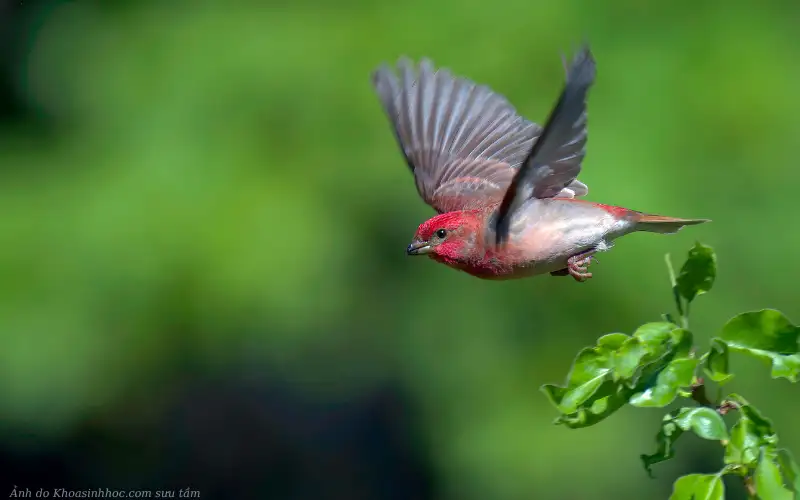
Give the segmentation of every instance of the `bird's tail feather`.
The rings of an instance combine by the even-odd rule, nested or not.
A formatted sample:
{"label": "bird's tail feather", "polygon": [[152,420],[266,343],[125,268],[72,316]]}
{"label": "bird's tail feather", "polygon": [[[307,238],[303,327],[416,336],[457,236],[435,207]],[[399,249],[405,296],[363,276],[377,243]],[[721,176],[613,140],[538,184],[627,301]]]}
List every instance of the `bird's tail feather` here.
{"label": "bird's tail feather", "polygon": [[644,214],[637,214],[635,230],[649,232],[664,234],[673,234],[677,232],[685,226],[696,225],[711,221],[708,219],[684,219],[665,216]]}

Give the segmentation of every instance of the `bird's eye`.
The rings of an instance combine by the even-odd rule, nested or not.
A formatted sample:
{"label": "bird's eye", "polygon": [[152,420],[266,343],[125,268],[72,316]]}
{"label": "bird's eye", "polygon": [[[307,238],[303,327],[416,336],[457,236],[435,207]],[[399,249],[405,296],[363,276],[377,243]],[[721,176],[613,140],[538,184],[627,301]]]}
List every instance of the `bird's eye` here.
{"label": "bird's eye", "polygon": [[447,233],[448,232],[444,229],[440,229],[436,231],[436,236],[441,239],[443,239],[446,237]]}

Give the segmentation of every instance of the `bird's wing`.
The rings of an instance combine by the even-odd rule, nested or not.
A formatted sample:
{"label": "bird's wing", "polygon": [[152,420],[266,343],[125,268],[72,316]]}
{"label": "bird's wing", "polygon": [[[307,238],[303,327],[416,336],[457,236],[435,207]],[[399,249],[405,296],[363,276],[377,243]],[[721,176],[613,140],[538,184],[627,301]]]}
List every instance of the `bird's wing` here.
{"label": "bird's wing", "polygon": [[[415,65],[409,59],[401,58],[394,69],[382,64],[372,75],[372,83],[394,130],[398,142],[415,177],[418,192],[424,201],[440,212],[478,208],[500,202],[519,167],[524,161],[541,130],[538,125],[520,116],[506,98],[487,87],[453,75],[446,69],[436,70],[430,60],[426,59]],[[563,195],[569,197],[585,195],[586,186],[576,181],[570,186],[565,186]]]}
{"label": "bird's wing", "polygon": [[514,213],[530,198],[545,198],[558,197],[562,191],[576,181],[584,157],[587,138],[586,100],[589,89],[594,81],[596,70],[595,62],[588,45],[584,45],[574,58],[568,70],[564,88],[541,133],[510,184],[495,218],[497,243],[501,243],[507,238],[509,222]]}

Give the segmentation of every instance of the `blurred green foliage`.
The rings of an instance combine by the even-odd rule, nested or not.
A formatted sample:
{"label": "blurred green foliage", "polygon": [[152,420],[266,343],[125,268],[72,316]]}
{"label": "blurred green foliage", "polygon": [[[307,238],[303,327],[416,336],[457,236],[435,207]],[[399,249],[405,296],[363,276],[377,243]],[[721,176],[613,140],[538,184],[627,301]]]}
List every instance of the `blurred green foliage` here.
{"label": "blurred green foliage", "polygon": [[[799,176],[793,139],[800,135],[800,49],[795,36],[800,4],[784,2],[677,2],[657,4],[626,1],[502,2],[408,0],[404,2],[151,2],[55,4],[29,27],[29,56],[18,66],[18,87],[55,129],[46,137],[20,126],[0,130],[0,224],[7,237],[0,249],[0,407],[7,441],[21,432],[49,440],[87,416],[114,424],[122,407],[127,419],[148,419],[169,396],[171,383],[188,368],[213,374],[253,360],[315,398],[344,402],[383,380],[398,380],[409,390],[425,432],[422,438],[448,499],[667,497],[675,477],[690,466],[678,460],[649,482],[630,450],[650,443],[660,412],[621,411],[601,426],[575,431],[549,426],[551,411],[534,389],[560,372],[573,353],[605,331],[627,331],[660,313],[666,296],[662,254],[683,250],[695,237],[713,244],[728,269],[693,320],[693,330],[705,333],[738,311],[771,306],[797,317],[793,252],[800,244],[793,201]],[[587,285],[552,277],[492,283],[402,255],[411,234],[432,211],[421,202],[369,83],[369,72],[383,60],[423,55],[506,95],[527,118],[542,123],[563,82],[560,53],[585,36],[598,60],[598,77],[589,102],[590,136],[584,174],[590,199],[673,216],[713,218],[714,222],[670,237],[643,235],[626,237],[604,258]],[[800,449],[797,388],[783,380],[762,386],[769,377],[753,362],[729,383],[774,418],[787,449]],[[682,453],[718,460],[701,445],[687,441]]]}

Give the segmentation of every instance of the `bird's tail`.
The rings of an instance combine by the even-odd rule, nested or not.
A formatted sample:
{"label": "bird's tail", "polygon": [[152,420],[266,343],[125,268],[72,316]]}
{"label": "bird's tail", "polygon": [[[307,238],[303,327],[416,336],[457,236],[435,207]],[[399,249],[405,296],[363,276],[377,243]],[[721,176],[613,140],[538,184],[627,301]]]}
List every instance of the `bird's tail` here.
{"label": "bird's tail", "polygon": [[673,234],[677,232],[685,226],[696,225],[711,221],[708,219],[684,219],[665,216],[644,214],[637,214],[634,219],[636,223],[634,231],[640,231],[664,234]]}

